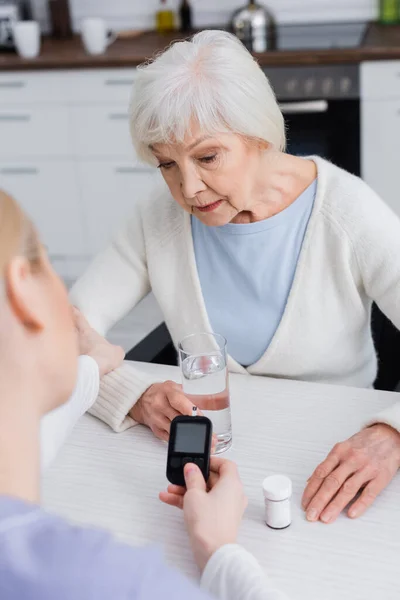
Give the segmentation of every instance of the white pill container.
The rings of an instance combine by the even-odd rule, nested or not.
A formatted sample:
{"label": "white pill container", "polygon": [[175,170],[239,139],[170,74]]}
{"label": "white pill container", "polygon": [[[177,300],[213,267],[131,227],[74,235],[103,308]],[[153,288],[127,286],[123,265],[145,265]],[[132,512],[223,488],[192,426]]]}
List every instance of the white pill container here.
{"label": "white pill container", "polygon": [[272,475],[263,480],[263,490],[265,505],[265,521],[268,526],[273,529],[286,529],[291,523],[291,508],[292,482],[286,475]]}

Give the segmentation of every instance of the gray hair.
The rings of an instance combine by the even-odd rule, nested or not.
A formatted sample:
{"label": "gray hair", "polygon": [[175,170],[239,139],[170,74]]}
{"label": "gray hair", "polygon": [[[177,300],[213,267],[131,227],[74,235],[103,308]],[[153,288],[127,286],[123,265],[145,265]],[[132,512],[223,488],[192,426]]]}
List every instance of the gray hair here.
{"label": "gray hair", "polygon": [[198,124],[203,134],[212,135],[225,132],[232,132],[248,138],[263,140],[278,150],[284,150],[286,142],[284,120],[269,81],[253,57],[235,36],[223,31],[207,30],[195,35],[188,41],[176,42],[154,60],[139,67],[130,108],[130,128],[133,142],[138,158],[154,165],[154,157],[150,149],[154,144],[180,142],[190,133],[193,123]]}

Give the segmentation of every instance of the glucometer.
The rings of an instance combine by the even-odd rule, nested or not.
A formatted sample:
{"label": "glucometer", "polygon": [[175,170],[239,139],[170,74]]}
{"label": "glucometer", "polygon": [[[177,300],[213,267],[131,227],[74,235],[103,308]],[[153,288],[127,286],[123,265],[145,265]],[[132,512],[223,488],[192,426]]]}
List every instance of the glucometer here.
{"label": "glucometer", "polygon": [[196,416],[197,409],[193,411],[193,416],[179,416],[173,419],[171,425],[167,463],[167,478],[170,483],[181,486],[185,486],[184,471],[184,466],[188,463],[194,463],[199,467],[203,474],[205,481],[209,479],[211,445],[212,443],[212,423],[207,417]]}

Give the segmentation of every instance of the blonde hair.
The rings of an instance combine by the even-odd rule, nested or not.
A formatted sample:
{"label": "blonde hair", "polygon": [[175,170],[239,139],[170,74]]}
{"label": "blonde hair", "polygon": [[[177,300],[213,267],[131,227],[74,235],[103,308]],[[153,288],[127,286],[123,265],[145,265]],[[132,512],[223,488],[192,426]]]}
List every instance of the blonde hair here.
{"label": "blonde hair", "polygon": [[30,263],[32,267],[38,267],[41,259],[41,247],[37,233],[35,228],[30,220],[14,199],[0,189],[0,277],[3,277],[7,266],[14,257],[19,255],[25,257]]}
{"label": "blonde hair", "polygon": [[155,160],[150,146],[160,143],[182,142],[186,134],[190,134],[193,121],[200,126],[203,134],[213,135],[225,132],[235,133],[251,139],[263,140],[282,152],[287,144],[284,120],[274,93],[267,78],[256,61],[236,36],[226,32],[208,30],[196,34],[189,40],[175,43],[151,62],[140,66],[135,80],[130,110],[130,126],[133,143],[137,154],[143,161],[153,164]]}

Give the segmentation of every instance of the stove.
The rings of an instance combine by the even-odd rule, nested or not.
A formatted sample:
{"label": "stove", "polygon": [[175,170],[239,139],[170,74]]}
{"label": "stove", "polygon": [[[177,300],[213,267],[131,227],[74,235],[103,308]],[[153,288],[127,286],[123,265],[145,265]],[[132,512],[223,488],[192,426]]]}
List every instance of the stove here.
{"label": "stove", "polygon": [[354,48],[361,45],[368,25],[364,22],[354,22],[350,23],[329,23],[277,25],[277,31],[276,50],[294,50],[348,48]]}
{"label": "stove", "polygon": [[[301,156],[315,154],[322,156],[355,175],[360,175],[360,85],[359,65],[355,63],[345,64],[321,64],[311,65],[289,65],[262,67],[276,95],[285,119],[288,136],[288,152]],[[337,48],[342,49],[359,47],[362,43],[367,27],[366,23],[333,23],[328,24],[314,24],[278,25],[276,29],[276,51],[314,51]]]}

